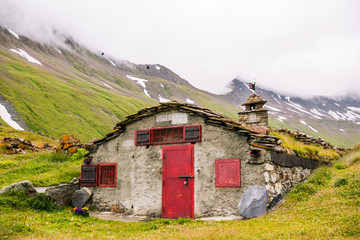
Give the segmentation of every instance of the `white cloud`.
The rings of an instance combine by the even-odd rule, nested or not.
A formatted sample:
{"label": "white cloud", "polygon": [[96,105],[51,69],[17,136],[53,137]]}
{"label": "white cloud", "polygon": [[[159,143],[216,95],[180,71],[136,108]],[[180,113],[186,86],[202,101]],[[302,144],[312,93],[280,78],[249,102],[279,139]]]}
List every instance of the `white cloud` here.
{"label": "white cloud", "polygon": [[0,23],[10,28],[19,34],[30,35],[45,41],[56,41],[59,36],[54,36],[53,29],[69,34],[82,43],[94,49],[137,63],[158,63],[171,69],[197,87],[214,92],[222,91],[224,86],[236,76],[240,76],[251,81],[255,78],[258,84],[295,95],[331,95],[350,89],[360,90],[360,56],[360,30],[358,26],[360,19],[358,12],[360,2],[356,0],[334,0],[300,1],[278,0],[271,1],[263,0],[246,1],[236,0],[218,1],[214,0],[192,1],[188,0],[176,1],[156,0],[152,1],[138,0],[131,1],[59,0],[48,1],[44,0],[2,0],[0,4]]}

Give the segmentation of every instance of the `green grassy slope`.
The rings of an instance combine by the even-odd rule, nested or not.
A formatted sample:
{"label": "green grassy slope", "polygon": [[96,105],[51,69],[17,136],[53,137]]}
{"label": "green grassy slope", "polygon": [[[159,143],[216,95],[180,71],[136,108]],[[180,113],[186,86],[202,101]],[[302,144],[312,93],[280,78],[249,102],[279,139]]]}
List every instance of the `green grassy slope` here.
{"label": "green grassy slope", "polygon": [[[93,54],[77,56],[63,51],[66,60],[58,60],[48,56],[47,63],[51,66],[41,67],[25,62],[23,59],[4,51],[0,51],[0,93],[8,99],[27,124],[30,129],[35,132],[42,131],[45,135],[57,138],[64,134],[72,133],[83,141],[87,141],[92,138],[101,137],[112,130],[116,123],[122,120],[128,115],[132,114],[145,107],[157,104],[157,101],[146,96],[134,81],[127,79],[124,74],[116,69],[112,70]],[[157,99],[156,93],[167,99],[183,101],[190,96],[200,105],[225,114],[236,119],[236,114],[239,110],[224,101],[212,97],[212,95],[192,87],[187,87],[173,83],[164,79],[133,74],[135,76],[148,79],[147,90]],[[161,84],[165,87],[158,91],[153,87]],[[114,88],[106,86],[103,81],[113,84]],[[93,66],[88,66],[84,59],[88,60]]]}
{"label": "green grassy slope", "polygon": [[87,218],[73,215],[71,207],[61,210],[52,209],[41,210],[46,202],[40,199],[37,203],[25,196],[13,195],[6,195],[0,196],[0,238],[35,239],[145,239],[360,239],[360,148],[357,151],[346,155],[336,162],[333,167],[323,167],[316,170],[311,178],[306,182],[299,184],[290,192],[285,201],[277,210],[262,217],[248,220],[211,222],[196,220],[181,219],[175,220],[161,219],[151,222],[137,222],[133,223],[114,221],[108,221],[92,218]]}
{"label": "green grassy slope", "polygon": [[63,134],[71,133],[86,141],[92,138],[102,136],[111,130],[115,123],[143,107],[151,105],[151,101],[146,102],[138,98],[115,94],[104,87],[94,84],[79,77],[73,77],[55,76],[32,65],[12,57],[1,51],[2,64],[0,66],[0,87],[2,95],[8,99],[33,131],[41,131],[48,136],[57,138]]}

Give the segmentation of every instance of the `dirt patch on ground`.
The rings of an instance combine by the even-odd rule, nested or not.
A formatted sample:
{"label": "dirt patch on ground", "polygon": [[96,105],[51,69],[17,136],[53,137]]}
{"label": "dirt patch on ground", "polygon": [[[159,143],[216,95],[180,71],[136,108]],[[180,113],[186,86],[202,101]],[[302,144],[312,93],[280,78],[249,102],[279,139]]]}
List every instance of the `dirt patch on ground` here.
{"label": "dirt patch on ground", "polygon": [[[105,220],[119,221],[126,222],[145,222],[155,220],[154,218],[150,218],[146,216],[142,216],[126,215],[120,213],[110,212],[90,212],[90,216],[93,217],[99,218]],[[239,216],[236,216],[233,215],[229,216],[219,216],[203,218],[200,218],[200,220],[209,221],[214,221],[235,220],[242,220],[243,218]]]}

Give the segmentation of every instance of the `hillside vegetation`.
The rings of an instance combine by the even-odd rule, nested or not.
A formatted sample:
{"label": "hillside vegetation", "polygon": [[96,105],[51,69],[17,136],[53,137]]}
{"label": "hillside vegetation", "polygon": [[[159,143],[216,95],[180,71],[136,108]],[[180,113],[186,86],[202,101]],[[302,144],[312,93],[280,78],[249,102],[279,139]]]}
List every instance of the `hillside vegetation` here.
{"label": "hillside vegetation", "polygon": [[[120,71],[107,72],[106,65],[93,54],[81,56],[94,64],[91,68],[87,67],[86,62],[79,57],[75,58],[69,52],[66,59],[74,65],[68,67],[68,63],[61,65],[51,61],[55,65],[46,70],[23,61],[0,49],[0,94],[7,99],[26,123],[28,128],[35,132],[43,132],[46,136],[58,138],[62,135],[72,133],[85,143],[93,138],[103,137],[106,133],[110,132],[117,122],[121,121],[127,116],[133,114],[142,108],[157,104],[158,101],[146,96],[135,82],[125,77]],[[212,95],[190,86],[179,85],[164,79],[133,74],[133,75],[147,80],[147,90],[157,99],[160,95],[164,98],[183,101],[190,96],[198,104],[236,119],[236,113],[241,110],[228,103],[212,97]],[[7,125],[4,121],[0,120],[0,124]],[[161,89],[157,96],[157,89]],[[53,72],[55,67],[57,71]]]}
{"label": "hillside vegetation", "polygon": [[105,88],[70,73],[69,77],[61,76],[56,76],[24,62],[18,60],[3,52],[1,52],[3,64],[0,67],[0,84],[1,94],[11,102],[18,112],[26,122],[29,128],[35,132],[42,131],[45,135],[57,138],[67,133],[71,133],[86,141],[92,138],[102,136],[111,130],[115,123],[124,118],[124,116],[134,113],[141,108],[151,104],[141,100],[139,98],[112,93]]}
{"label": "hillside vegetation", "polygon": [[293,150],[296,155],[300,157],[307,158],[317,159],[330,160],[334,160],[339,158],[341,156],[333,149],[324,149],[322,146],[314,144],[306,144],[303,142],[298,141],[292,136],[286,133],[272,132],[269,134],[278,137],[282,142],[284,148],[287,148]]}
{"label": "hillside vegetation", "polygon": [[32,142],[32,144],[39,145],[43,143],[47,143],[51,145],[51,146],[55,146],[59,144],[59,141],[56,139],[49,138],[35,133],[30,131],[26,131],[16,130],[10,127],[0,126],[0,140],[6,137],[21,138],[28,140]]}
{"label": "hillside vegetation", "polygon": [[[220,221],[216,222],[208,221],[181,219],[176,220],[160,219],[150,222],[138,222],[132,223],[113,221],[107,221],[94,218],[89,218],[73,215],[71,208],[60,210],[53,206],[42,196],[32,200],[26,196],[9,194],[0,196],[0,239],[14,238],[29,239],[162,239],[360,239],[360,148],[358,147],[352,152],[345,155],[331,167],[322,167],[316,170],[311,178],[306,182],[298,184],[290,193],[278,209],[260,218],[236,221]],[[23,154],[24,162],[48,162],[59,157],[47,155],[39,155],[29,158]],[[12,166],[14,172],[20,171],[22,164]],[[38,165],[39,172],[33,174],[40,176],[42,171],[46,167]],[[53,184],[50,178],[44,178],[42,183]],[[13,181],[26,180],[27,176],[17,178]],[[61,162],[71,161],[65,159]]]}

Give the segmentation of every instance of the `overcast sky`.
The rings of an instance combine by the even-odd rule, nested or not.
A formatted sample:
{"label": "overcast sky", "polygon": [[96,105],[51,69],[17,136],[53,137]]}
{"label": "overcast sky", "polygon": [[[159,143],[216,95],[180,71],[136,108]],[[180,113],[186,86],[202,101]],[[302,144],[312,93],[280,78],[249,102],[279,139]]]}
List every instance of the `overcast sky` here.
{"label": "overcast sky", "polygon": [[290,94],[303,96],[320,95],[335,95],[350,90],[360,94],[360,1],[354,0],[227,0],[160,0],[156,1],[144,0],[21,0],[0,0],[0,23],[11,28],[16,32],[45,41],[51,39],[51,33],[53,29],[70,35],[84,45],[121,59],[137,63],[161,64],[169,68],[197,87],[215,93],[224,93],[225,85],[237,76],[249,82],[255,80],[258,85]]}

